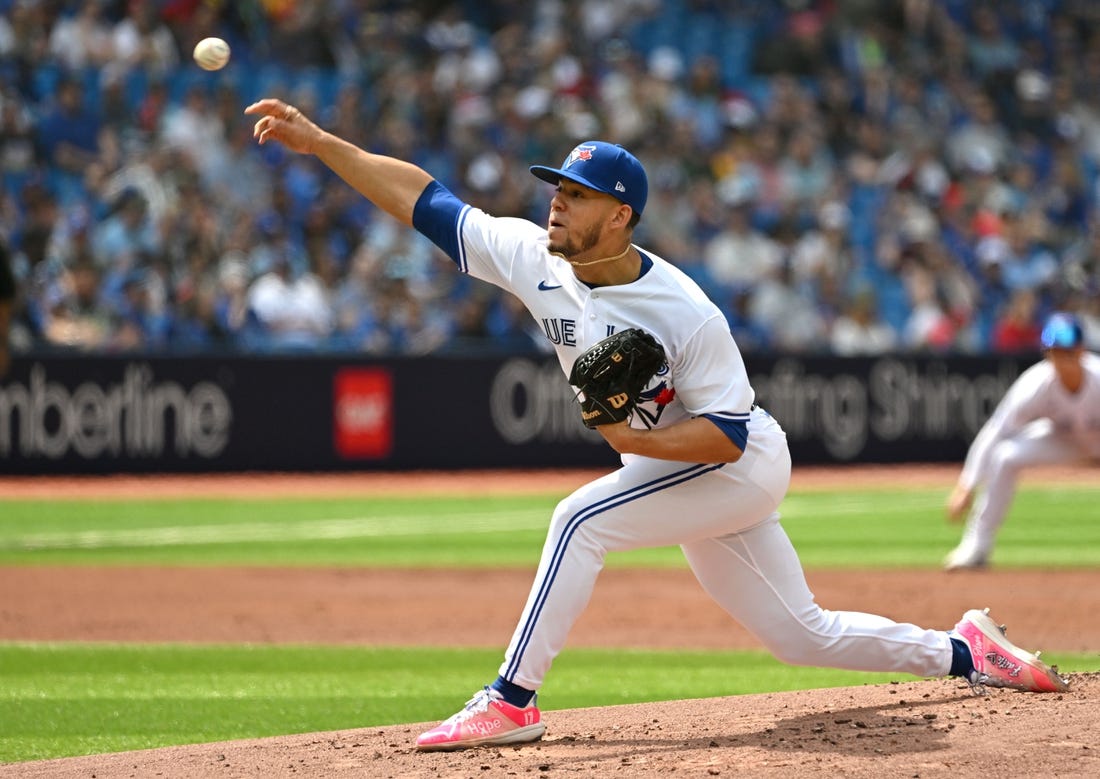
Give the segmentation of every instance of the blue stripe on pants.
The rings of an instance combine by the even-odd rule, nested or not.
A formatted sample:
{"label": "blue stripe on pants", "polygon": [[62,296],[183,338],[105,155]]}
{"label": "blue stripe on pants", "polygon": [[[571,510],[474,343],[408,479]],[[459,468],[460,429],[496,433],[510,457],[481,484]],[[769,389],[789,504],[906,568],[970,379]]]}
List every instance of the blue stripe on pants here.
{"label": "blue stripe on pants", "polygon": [[506,680],[512,681],[549,594],[550,589],[557,575],[570,539],[583,522],[604,512],[722,468],[726,463],[704,465],[694,465],[686,469],[660,477],[644,484],[634,486],[624,492],[607,497],[577,512],[567,523],[555,547],[550,563],[516,647],[515,653],[503,675]]}

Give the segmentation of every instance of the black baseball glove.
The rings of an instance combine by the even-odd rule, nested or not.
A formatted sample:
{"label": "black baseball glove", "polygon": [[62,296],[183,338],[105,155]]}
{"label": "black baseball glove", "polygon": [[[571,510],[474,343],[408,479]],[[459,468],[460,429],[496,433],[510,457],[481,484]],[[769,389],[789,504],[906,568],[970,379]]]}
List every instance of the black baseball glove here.
{"label": "black baseball glove", "polygon": [[631,328],[616,333],[600,341],[581,354],[574,363],[568,381],[583,394],[580,401],[583,421],[590,428],[622,421],[630,418],[642,392],[656,373],[668,365],[663,349],[653,336],[637,328]]}

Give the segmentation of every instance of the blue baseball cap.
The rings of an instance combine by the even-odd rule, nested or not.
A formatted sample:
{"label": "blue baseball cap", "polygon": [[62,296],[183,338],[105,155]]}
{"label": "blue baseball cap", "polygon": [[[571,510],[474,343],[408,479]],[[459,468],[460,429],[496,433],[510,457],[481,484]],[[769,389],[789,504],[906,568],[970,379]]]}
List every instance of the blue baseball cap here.
{"label": "blue baseball cap", "polygon": [[551,184],[557,184],[563,177],[587,187],[610,195],[630,206],[635,213],[640,215],[646,203],[648,192],[647,176],[640,162],[622,146],[601,141],[587,141],[579,144],[570,152],[560,168],[553,168],[545,166],[531,166],[530,171],[537,177]]}
{"label": "blue baseball cap", "polygon": [[1051,315],[1047,320],[1041,332],[1040,342],[1043,349],[1073,349],[1083,344],[1083,328],[1078,319],[1072,314],[1062,312],[1058,312]]}

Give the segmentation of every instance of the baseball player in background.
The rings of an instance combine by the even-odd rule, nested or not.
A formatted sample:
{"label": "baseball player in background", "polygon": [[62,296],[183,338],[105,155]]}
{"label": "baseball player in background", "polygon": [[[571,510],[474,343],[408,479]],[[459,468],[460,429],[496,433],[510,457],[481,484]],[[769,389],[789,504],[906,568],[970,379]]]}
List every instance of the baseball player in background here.
{"label": "baseball player in background", "polygon": [[969,513],[960,543],[944,560],[945,571],[982,567],[988,563],[996,537],[1014,497],[1018,477],[1025,468],[1042,465],[1100,463],[1100,356],[1085,350],[1082,325],[1074,315],[1060,311],[1050,316],[1040,334],[1044,359],[1027,369],[1013,384],[976,436],[969,450],[961,474],[947,501],[947,518],[957,522]]}
{"label": "baseball player in background", "polygon": [[535,696],[576,619],[586,607],[607,552],[678,544],[705,591],[781,660],[794,664],[965,678],[979,692],[985,684],[1034,691],[1065,690],[1066,682],[1034,655],[1011,644],[985,612],[968,610],[952,631],[927,629],[864,613],[826,610],[817,605],[776,511],[789,486],[791,463],[784,430],[765,410],[756,406],[743,361],[723,314],[682,271],[630,241],[647,199],[647,177],[639,161],[624,148],[600,141],[580,143],[559,168],[535,166],[530,171],[555,186],[545,227],[518,218],[496,218],[462,202],[424,170],[410,163],[365,151],[319,128],[296,108],[276,99],[263,99],[247,107],[258,143],[278,141],[293,151],[315,155],[372,203],[434,241],[464,272],[505,289],[522,300],[550,339],[566,377],[580,353],[617,330],[639,328],[656,337],[667,355],[668,369],[654,379],[665,386],[632,419],[596,428],[621,456],[622,467],[584,486],[560,502],[553,513],[533,586],[495,680],[476,693],[460,711],[416,739],[419,750],[435,750],[536,741],[545,731]]}

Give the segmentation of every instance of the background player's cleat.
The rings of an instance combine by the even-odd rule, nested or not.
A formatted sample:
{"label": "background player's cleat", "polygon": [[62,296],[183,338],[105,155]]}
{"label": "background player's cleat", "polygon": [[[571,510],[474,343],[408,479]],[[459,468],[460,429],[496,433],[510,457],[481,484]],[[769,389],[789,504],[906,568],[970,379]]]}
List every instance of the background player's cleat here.
{"label": "background player's cleat", "polygon": [[967,680],[976,694],[986,694],[985,687],[1001,687],[1034,692],[1063,692],[1069,689],[1068,683],[1057,673],[1057,669],[1047,665],[1039,659],[1039,652],[1033,654],[1016,646],[1007,639],[1004,626],[998,625],[991,619],[987,610],[968,610],[955,627],[952,634],[969,644],[975,669]]}
{"label": "background player's cleat", "polygon": [[452,750],[485,745],[503,745],[539,741],[545,731],[534,696],[528,706],[520,708],[505,702],[497,691],[487,686],[466,703],[464,708],[434,728],[420,735],[417,740],[417,749],[423,751]]}
{"label": "background player's cleat", "polygon": [[943,563],[943,569],[948,572],[953,571],[985,568],[988,564],[988,555],[969,544],[961,544],[945,557]]}

